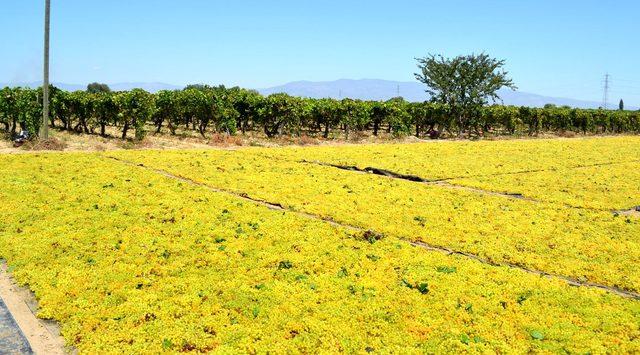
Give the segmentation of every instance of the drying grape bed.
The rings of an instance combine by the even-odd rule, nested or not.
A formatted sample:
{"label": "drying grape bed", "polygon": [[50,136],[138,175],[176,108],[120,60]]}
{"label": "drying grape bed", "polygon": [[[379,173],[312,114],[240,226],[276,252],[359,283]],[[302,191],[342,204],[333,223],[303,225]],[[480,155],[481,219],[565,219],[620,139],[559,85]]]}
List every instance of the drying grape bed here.
{"label": "drying grape bed", "polygon": [[[640,261],[640,218],[625,211],[640,203],[637,181],[638,137],[594,139],[432,143],[296,148],[248,148],[231,151],[128,151],[93,153],[41,153],[0,156],[0,187],[0,257],[5,259],[14,277],[33,291],[39,300],[40,316],[57,320],[68,343],[83,353],[184,351],[241,352],[413,352],[462,351],[640,352],[640,278],[635,271]],[[426,183],[341,169],[330,165],[378,168],[423,177]]]}

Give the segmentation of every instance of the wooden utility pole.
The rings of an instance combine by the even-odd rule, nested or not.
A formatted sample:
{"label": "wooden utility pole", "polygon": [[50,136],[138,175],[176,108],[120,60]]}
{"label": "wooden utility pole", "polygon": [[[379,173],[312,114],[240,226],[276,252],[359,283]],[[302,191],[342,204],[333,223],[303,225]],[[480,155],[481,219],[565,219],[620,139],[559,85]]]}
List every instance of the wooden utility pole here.
{"label": "wooden utility pole", "polygon": [[43,113],[40,138],[43,139],[48,139],[49,98],[49,49],[50,15],[50,0],[45,0],[45,11],[44,34],[44,68],[43,72],[44,76],[43,81]]}

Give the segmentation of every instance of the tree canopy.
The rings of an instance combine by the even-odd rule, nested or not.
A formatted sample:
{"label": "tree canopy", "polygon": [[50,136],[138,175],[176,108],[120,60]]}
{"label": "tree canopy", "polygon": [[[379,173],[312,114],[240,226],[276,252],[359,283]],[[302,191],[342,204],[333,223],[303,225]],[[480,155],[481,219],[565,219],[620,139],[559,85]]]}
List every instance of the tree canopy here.
{"label": "tree canopy", "polygon": [[87,85],[87,89],[86,91],[90,93],[105,93],[111,92],[111,90],[107,84],[106,84],[94,82]]}
{"label": "tree canopy", "polygon": [[416,58],[420,72],[415,74],[416,79],[427,85],[426,91],[430,96],[432,101],[448,105],[451,115],[455,118],[459,131],[459,135],[473,126],[477,131],[479,127],[474,122],[481,107],[492,101],[499,101],[498,90],[504,87],[516,89],[511,79],[507,77],[507,72],[502,69],[506,61],[492,58],[485,53],[477,55],[473,54],[448,58],[441,55],[430,54],[423,58]]}

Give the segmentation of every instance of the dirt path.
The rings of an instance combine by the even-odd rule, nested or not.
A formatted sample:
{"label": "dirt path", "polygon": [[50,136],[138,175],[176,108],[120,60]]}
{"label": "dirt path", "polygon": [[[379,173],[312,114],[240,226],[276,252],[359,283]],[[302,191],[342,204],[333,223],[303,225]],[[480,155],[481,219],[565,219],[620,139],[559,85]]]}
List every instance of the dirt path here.
{"label": "dirt path", "polygon": [[37,307],[37,303],[33,295],[28,289],[16,285],[7,271],[6,264],[0,265],[0,297],[4,302],[7,308],[29,344],[34,354],[50,354],[55,355],[68,353],[71,351],[65,351],[64,345],[64,341],[55,322],[46,321],[37,318],[34,312]]}

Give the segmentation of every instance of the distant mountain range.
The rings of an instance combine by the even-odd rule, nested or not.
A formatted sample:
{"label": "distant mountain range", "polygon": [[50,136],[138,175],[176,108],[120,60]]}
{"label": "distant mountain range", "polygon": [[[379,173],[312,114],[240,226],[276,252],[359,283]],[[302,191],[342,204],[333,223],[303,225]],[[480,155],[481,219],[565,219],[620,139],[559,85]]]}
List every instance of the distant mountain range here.
{"label": "distant mountain range", "polygon": [[[181,86],[158,82],[133,82],[129,83],[120,83],[108,84],[111,90],[116,91],[127,91],[136,88],[140,88],[153,93],[162,90],[178,90],[184,88]],[[68,91],[86,90],[87,85],[54,82],[51,84],[58,88]],[[15,87],[23,87],[36,88],[42,85],[41,80],[36,82],[18,83],[0,83],[0,88],[8,86]]]}
{"label": "distant mountain range", "polygon": [[[373,79],[341,79],[333,81],[314,82],[310,81],[297,81],[269,88],[257,89],[261,94],[266,95],[274,93],[285,93],[296,96],[315,98],[350,98],[366,100],[386,100],[394,97],[401,96],[408,101],[416,102],[425,101],[428,97],[424,85],[418,82],[404,82]],[[597,108],[601,106],[600,102],[546,96],[530,93],[502,89],[498,92],[504,104],[509,105],[537,107],[541,107],[547,104],[554,104],[558,106],[566,106],[581,108]],[[121,83],[109,84],[110,88],[115,91],[130,90],[134,88],[141,88],[150,92],[156,92],[160,90],[174,90],[184,88],[181,86],[158,82],[133,82],[131,83]],[[87,85],[59,83],[53,82],[55,86],[68,91],[85,90]],[[11,86],[36,87],[40,86],[42,82],[32,82],[30,83],[22,83],[8,84],[0,83],[0,87]],[[634,110],[639,108],[633,107],[626,107]]]}
{"label": "distant mountain range", "polygon": [[[343,98],[347,97],[356,99],[371,100],[386,100],[394,97],[401,96],[407,101],[418,102],[427,100],[428,95],[425,91],[425,85],[418,82],[404,82],[370,79],[353,80],[349,79],[339,79],[341,80],[321,82],[297,81],[270,88],[261,89],[257,90],[264,95],[282,92],[297,96],[316,98]],[[541,107],[547,104],[554,104],[558,106],[567,106],[579,108],[597,108],[601,106],[600,102],[546,96],[506,89],[502,89],[498,92],[504,104],[509,105],[536,107]],[[629,107],[627,109],[637,109]]]}

